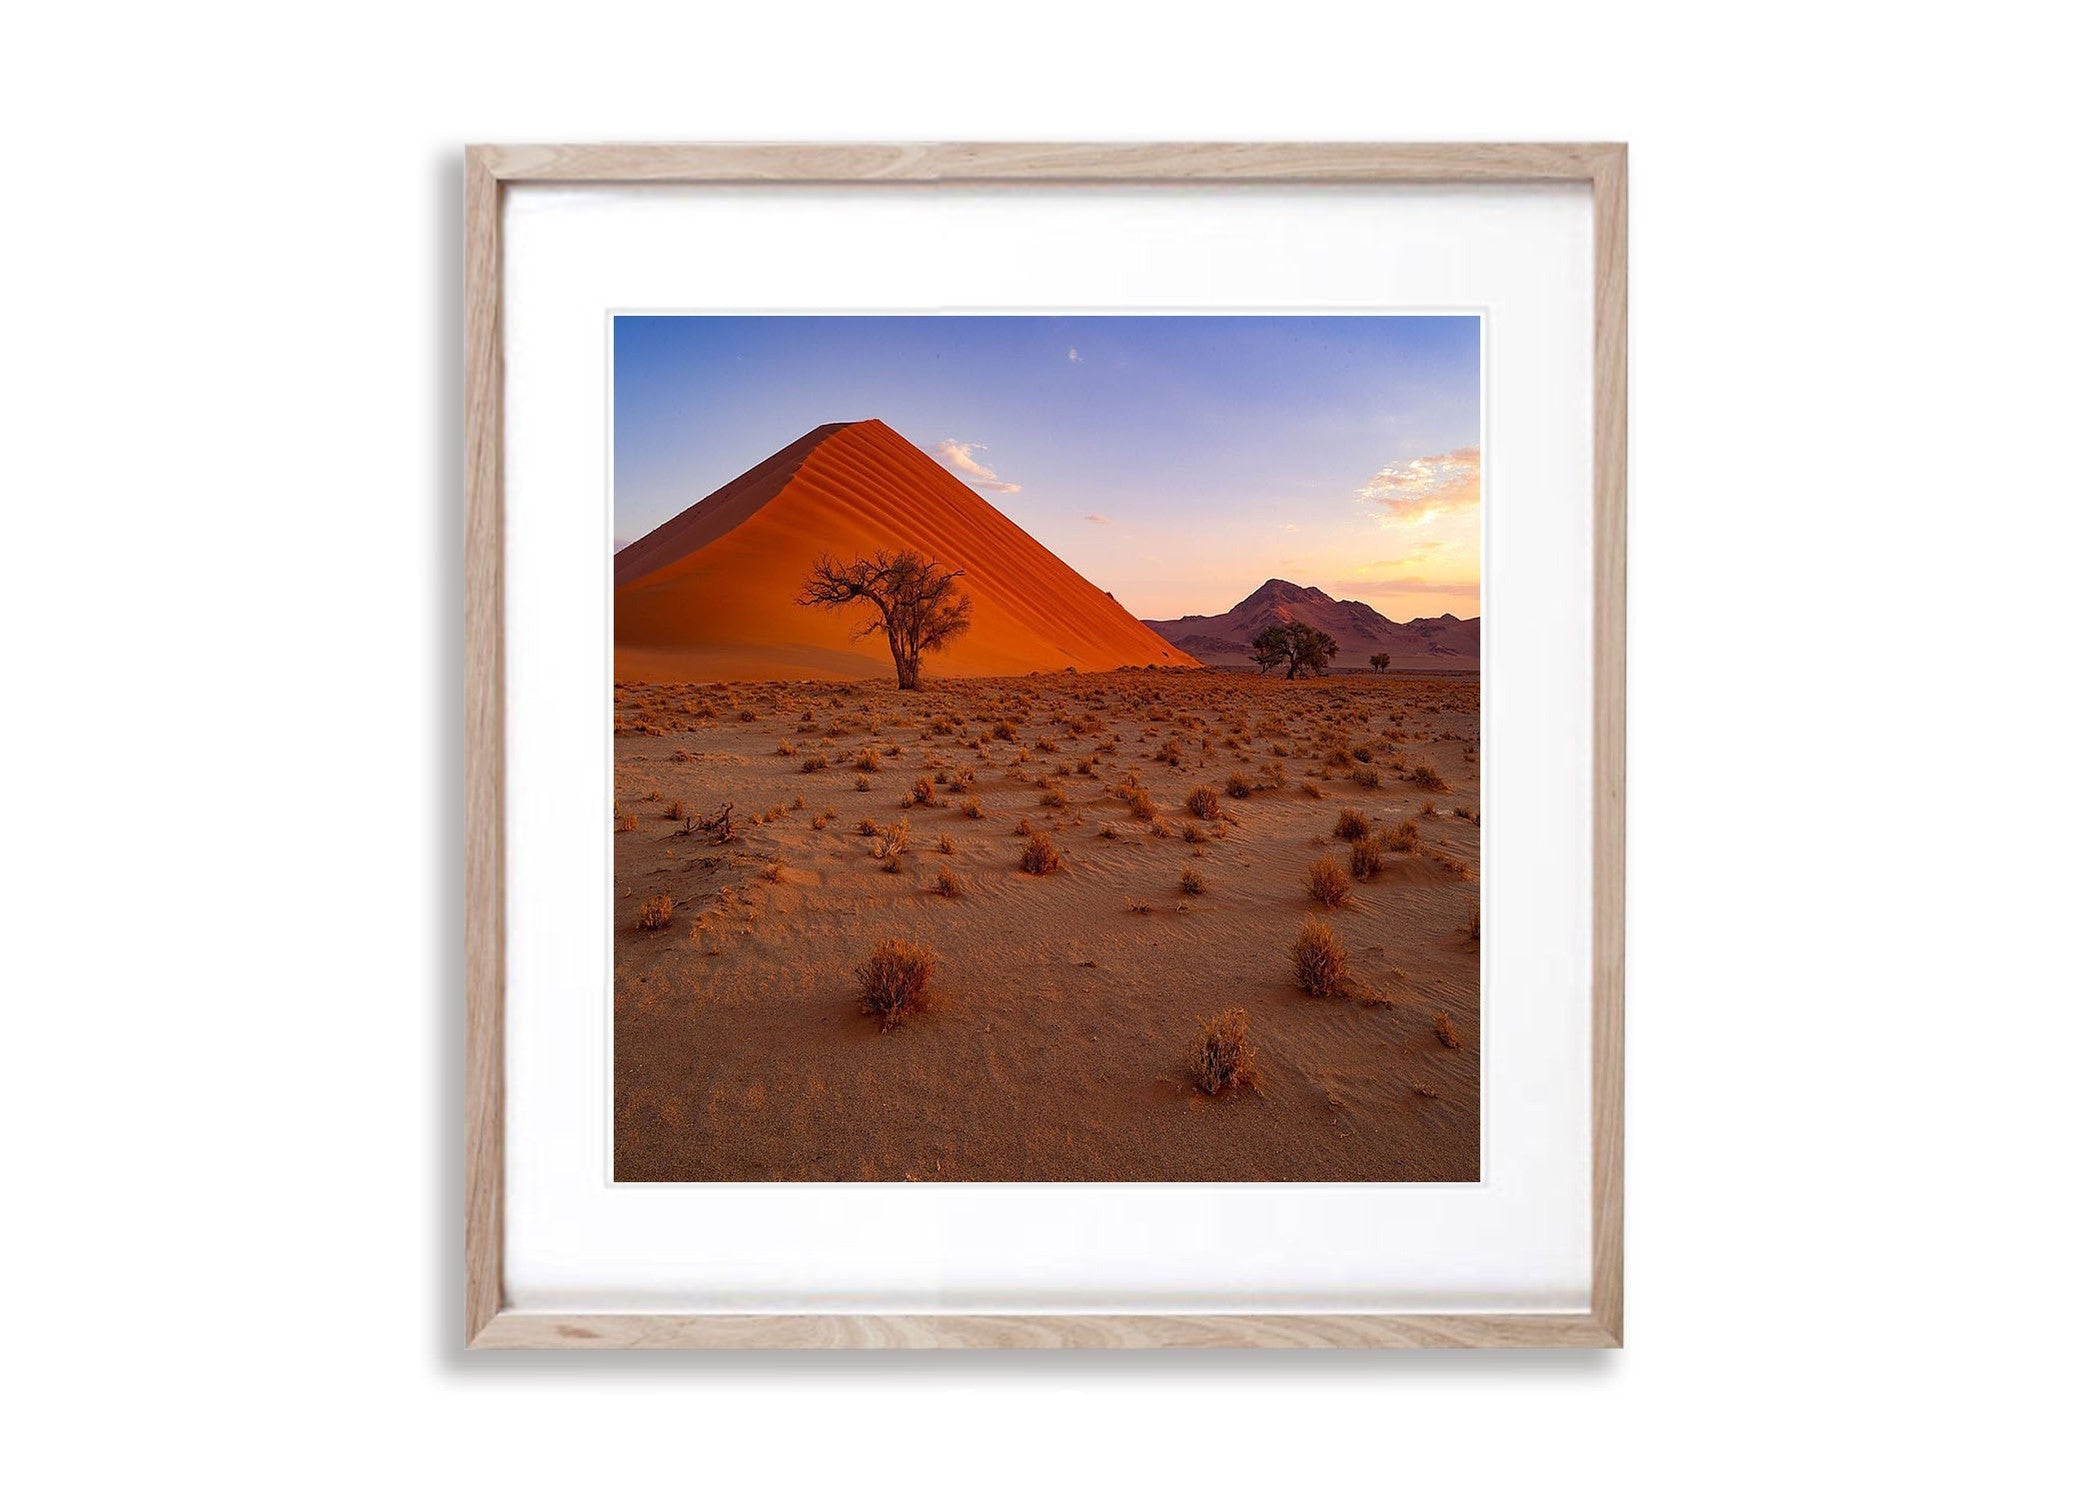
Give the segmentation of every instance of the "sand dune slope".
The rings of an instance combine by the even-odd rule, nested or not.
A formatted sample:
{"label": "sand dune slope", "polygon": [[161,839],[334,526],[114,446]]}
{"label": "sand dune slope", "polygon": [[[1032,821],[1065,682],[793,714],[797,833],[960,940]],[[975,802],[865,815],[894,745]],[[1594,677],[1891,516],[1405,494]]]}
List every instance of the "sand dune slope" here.
{"label": "sand dune slope", "polygon": [[863,617],[858,610],[825,611],[793,602],[819,553],[851,558],[883,548],[913,547],[963,571],[962,586],[974,601],[974,624],[956,643],[926,661],[926,676],[1000,676],[1070,668],[1090,672],[1125,666],[1191,667],[1197,664],[1091,585],[964,484],[882,422],[871,420],[817,428],[615,556],[615,673],[620,681],[735,681],[882,678],[893,670],[882,638],[852,638]]}

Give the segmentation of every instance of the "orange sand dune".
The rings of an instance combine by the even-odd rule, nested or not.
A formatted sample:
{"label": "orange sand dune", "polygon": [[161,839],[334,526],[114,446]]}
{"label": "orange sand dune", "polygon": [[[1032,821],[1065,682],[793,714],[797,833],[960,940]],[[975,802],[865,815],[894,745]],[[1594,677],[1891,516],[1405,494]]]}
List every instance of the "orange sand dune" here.
{"label": "orange sand dune", "polygon": [[1168,643],[1063,563],[977,494],[878,419],[817,428],[615,555],[615,673],[621,682],[883,678],[894,670],[883,638],[852,638],[867,613],[852,607],[830,612],[793,602],[819,553],[848,558],[886,548],[912,547],[964,572],[961,585],[975,603],[973,625],[944,651],[926,658],[926,676],[989,676],[1130,666],[1195,667],[1195,659]]}

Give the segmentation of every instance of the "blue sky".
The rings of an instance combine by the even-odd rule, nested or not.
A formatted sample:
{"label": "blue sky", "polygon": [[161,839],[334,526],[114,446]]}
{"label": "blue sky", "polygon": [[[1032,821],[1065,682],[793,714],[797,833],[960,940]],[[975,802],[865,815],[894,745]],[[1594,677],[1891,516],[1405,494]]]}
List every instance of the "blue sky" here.
{"label": "blue sky", "polygon": [[615,537],[635,539],[809,430],[826,422],[878,417],[937,459],[1070,565],[1143,618],[1222,612],[1272,575],[1366,601],[1392,617],[1477,612],[1481,330],[1475,316],[1243,317],[750,317],[623,315],[615,319]]}

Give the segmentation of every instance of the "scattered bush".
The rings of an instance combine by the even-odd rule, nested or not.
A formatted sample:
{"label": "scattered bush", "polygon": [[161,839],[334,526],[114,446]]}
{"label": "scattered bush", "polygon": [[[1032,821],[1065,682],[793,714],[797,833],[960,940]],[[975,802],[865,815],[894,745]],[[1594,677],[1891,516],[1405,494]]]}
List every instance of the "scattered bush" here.
{"label": "scattered bush", "polygon": [[1194,1069],[1197,1086],[1207,1095],[1215,1096],[1235,1088],[1243,1087],[1258,1092],[1259,1084],[1255,1050],[1248,1039],[1249,1016],[1245,1009],[1232,1009],[1204,1021],[1197,1042]]}
{"label": "scattered bush", "polygon": [[1045,807],[1062,810],[1068,806],[1068,797],[1062,786],[1052,785],[1041,793],[1038,803]]}
{"label": "scattered bush", "polygon": [[1331,997],[1344,992],[1348,981],[1348,963],[1346,953],[1331,925],[1315,916],[1308,916],[1290,950],[1300,989],[1316,997]]}
{"label": "scattered bush", "polygon": [[1441,1044],[1450,1049],[1462,1049],[1464,1043],[1446,1011],[1437,1011],[1432,1017],[1432,1023],[1436,1037]]}
{"label": "scattered bush", "polygon": [[671,896],[664,895],[651,898],[644,902],[637,929],[644,931],[662,930],[670,925],[673,907]]}
{"label": "scattered bush", "polygon": [[1209,785],[1200,785],[1190,790],[1185,803],[1186,809],[1191,815],[1206,819],[1215,819],[1221,815],[1221,803],[1217,790]]}
{"label": "scattered bush", "polygon": [[687,814],[686,803],[681,799],[673,799],[668,805],[665,814],[666,820],[683,820]]}
{"label": "scattered bush", "polygon": [[921,775],[914,783],[910,798],[911,803],[932,807],[941,805],[936,796],[935,785],[931,778]]}
{"label": "scattered bush", "polygon": [[1146,821],[1152,820],[1156,815],[1156,807],[1150,792],[1142,786],[1133,786],[1122,796],[1133,818]]}
{"label": "scattered bush", "polygon": [[829,763],[828,756],[819,753],[810,755],[803,760],[801,767],[801,772],[806,774],[815,772],[826,768]]}
{"label": "scattered bush", "polygon": [[1378,789],[1381,784],[1380,772],[1373,766],[1359,765],[1351,772],[1350,779],[1358,787],[1368,790]]}
{"label": "scattered bush", "polygon": [[1179,885],[1183,894],[1198,895],[1205,893],[1207,888],[1205,881],[1192,865],[1184,865],[1180,875]]}
{"label": "scattered bush", "polygon": [[1030,835],[1029,840],[1021,855],[1020,866],[1023,871],[1035,875],[1042,875],[1055,871],[1060,867],[1061,856],[1051,839],[1045,833],[1035,832]]}
{"label": "scattered bush", "polygon": [[1427,764],[1416,764],[1408,775],[1408,780],[1424,789],[1439,792],[1447,792],[1450,788],[1435,767]]}
{"label": "scattered bush", "polygon": [[961,890],[960,882],[950,867],[944,866],[936,873],[934,888],[937,894],[950,899],[959,897]]}
{"label": "scattered bush", "polygon": [[1306,878],[1306,887],[1313,899],[1330,908],[1339,908],[1349,903],[1350,879],[1331,857],[1322,857],[1309,867]]}
{"label": "scattered bush", "polygon": [[1342,810],[1335,822],[1334,835],[1343,840],[1352,842],[1366,837],[1370,831],[1369,819],[1361,811],[1351,808]]}
{"label": "scattered bush", "polygon": [[892,1029],[908,1015],[924,1010],[926,992],[936,961],[931,949],[892,937],[879,944],[858,970],[861,1012],[875,1017],[884,1033]]}
{"label": "scattered bush", "polygon": [[1381,872],[1383,867],[1382,857],[1375,840],[1366,837],[1352,841],[1350,874],[1356,880],[1368,880]]}
{"label": "scattered bush", "polygon": [[628,832],[635,831],[638,827],[638,816],[632,812],[619,814],[616,821],[616,832]]}
{"label": "scattered bush", "polygon": [[1226,779],[1224,788],[1227,794],[1236,799],[1244,799],[1250,797],[1255,789],[1254,783],[1242,774],[1234,773]]}

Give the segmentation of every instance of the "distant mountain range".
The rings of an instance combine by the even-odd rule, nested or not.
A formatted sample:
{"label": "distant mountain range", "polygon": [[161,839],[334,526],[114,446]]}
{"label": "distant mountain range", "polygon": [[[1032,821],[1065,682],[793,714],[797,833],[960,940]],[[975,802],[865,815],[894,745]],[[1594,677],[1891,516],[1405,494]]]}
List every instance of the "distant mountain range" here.
{"label": "distant mountain range", "polygon": [[1451,614],[1396,623],[1361,601],[1336,600],[1321,590],[1271,578],[1224,615],[1189,615],[1173,621],[1144,621],[1157,635],[1208,665],[1248,665],[1248,647],[1253,637],[1270,624],[1300,622],[1330,633],[1341,648],[1334,664],[1362,668],[1373,654],[1390,654],[1393,669],[1476,670],[1479,664],[1480,618],[1461,619]]}

